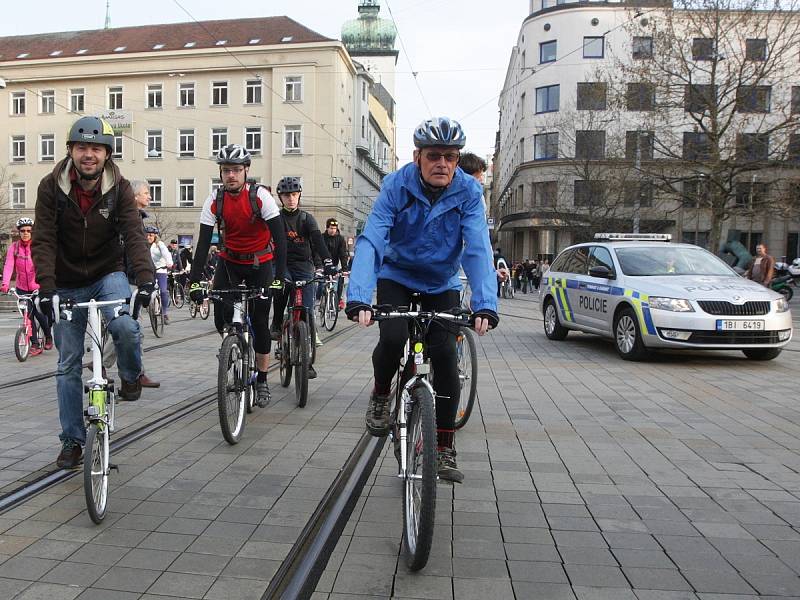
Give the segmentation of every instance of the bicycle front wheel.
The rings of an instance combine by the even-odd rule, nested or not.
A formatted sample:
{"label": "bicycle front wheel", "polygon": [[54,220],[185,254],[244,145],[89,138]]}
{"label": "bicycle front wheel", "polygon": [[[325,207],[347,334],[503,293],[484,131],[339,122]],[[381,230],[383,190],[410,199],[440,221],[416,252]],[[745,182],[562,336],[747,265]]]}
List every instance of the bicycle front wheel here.
{"label": "bicycle front wheel", "polygon": [[468,328],[460,328],[457,340],[457,350],[460,391],[459,401],[454,428],[459,429],[465,426],[471,414],[476,397],[478,368],[476,343],[474,336]]}
{"label": "bicycle front wheel", "polygon": [[183,307],[185,302],[185,294],[183,286],[179,283],[175,281],[172,291],[172,302],[176,309],[179,309]]}
{"label": "bicycle front wheel", "polygon": [[291,325],[288,321],[283,324],[281,331],[281,337],[279,341],[278,356],[280,375],[280,382],[282,387],[288,387],[291,381],[292,375],[292,364],[291,329]]}
{"label": "bicycle front wheel", "polygon": [[203,320],[207,320],[210,314],[210,302],[206,299],[204,299],[199,308],[200,315]]}
{"label": "bicycle front wheel", "polygon": [[338,307],[335,292],[329,291],[324,297],[325,302],[324,321],[324,326],[327,331],[331,332],[334,330],[338,316]]}
{"label": "bicycle front wheel", "polygon": [[406,461],[407,469],[404,483],[403,506],[404,522],[403,537],[407,555],[406,559],[409,570],[416,571],[424,568],[428,560],[432,543],[435,517],[437,469],[435,416],[433,409],[433,399],[427,387],[419,385],[411,390],[411,401],[412,405],[407,428]]}
{"label": "bicycle front wheel", "polygon": [[302,408],[306,406],[308,394],[308,377],[309,355],[309,336],[307,323],[300,321],[296,323],[294,344],[296,351],[296,358],[294,366],[295,372],[295,388],[298,406]]}
{"label": "bicycle front wheel", "polygon": [[242,436],[245,426],[245,414],[249,384],[246,380],[246,364],[244,352],[239,338],[235,335],[228,335],[223,341],[219,354],[218,387],[218,409],[221,429],[224,439],[231,445],[238,443]]}
{"label": "bicycle front wheel", "polygon": [[159,338],[163,336],[164,325],[162,309],[160,297],[159,295],[155,295],[151,300],[148,311],[152,328],[155,336]]}
{"label": "bicycle front wheel", "polygon": [[89,515],[95,524],[101,524],[106,514],[108,494],[109,448],[108,427],[99,427],[98,423],[92,423],[87,430],[83,470],[85,498]]}
{"label": "bicycle front wheel", "polygon": [[31,346],[30,338],[28,337],[26,328],[24,326],[20,326],[15,334],[14,343],[14,349],[16,357],[19,362],[23,362],[28,358]]}

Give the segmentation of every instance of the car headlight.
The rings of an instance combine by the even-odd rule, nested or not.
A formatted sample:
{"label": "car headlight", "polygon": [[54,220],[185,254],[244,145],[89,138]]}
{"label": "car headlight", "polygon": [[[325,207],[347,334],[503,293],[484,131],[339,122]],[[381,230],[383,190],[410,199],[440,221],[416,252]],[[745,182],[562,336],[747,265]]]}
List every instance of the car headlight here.
{"label": "car headlight", "polygon": [[695,312],[689,301],[685,299],[681,299],[664,297],[651,297],[649,299],[649,304],[651,309],[663,310],[677,312]]}
{"label": "car headlight", "polygon": [[789,309],[789,305],[786,299],[782,297],[774,301],[775,303],[775,309],[777,313],[787,312]]}

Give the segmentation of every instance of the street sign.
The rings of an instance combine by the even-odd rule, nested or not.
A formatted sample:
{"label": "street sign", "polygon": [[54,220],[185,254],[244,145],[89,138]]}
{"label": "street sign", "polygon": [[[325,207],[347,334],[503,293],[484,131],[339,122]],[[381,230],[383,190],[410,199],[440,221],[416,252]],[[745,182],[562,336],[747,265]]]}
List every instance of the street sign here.
{"label": "street sign", "polygon": [[490,218],[492,217],[488,218],[487,217],[487,221],[488,229],[494,229],[495,223],[495,222],[494,218]]}

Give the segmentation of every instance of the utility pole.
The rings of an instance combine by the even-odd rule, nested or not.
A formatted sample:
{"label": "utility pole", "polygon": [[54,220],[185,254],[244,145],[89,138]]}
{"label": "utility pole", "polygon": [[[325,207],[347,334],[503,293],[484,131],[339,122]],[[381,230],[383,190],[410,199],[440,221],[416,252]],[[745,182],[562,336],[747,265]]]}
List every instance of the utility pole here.
{"label": "utility pole", "polygon": [[636,134],[635,157],[635,169],[637,180],[637,188],[635,191],[633,215],[633,233],[640,233],[640,200],[641,188],[639,180],[640,179],[641,163],[641,150],[640,145],[641,135],[641,131],[637,129]]}
{"label": "utility pole", "polygon": [[110,6],[110,0],[107,0],[106,5],[106,12],[104,29],[110,29],[111,27]]}

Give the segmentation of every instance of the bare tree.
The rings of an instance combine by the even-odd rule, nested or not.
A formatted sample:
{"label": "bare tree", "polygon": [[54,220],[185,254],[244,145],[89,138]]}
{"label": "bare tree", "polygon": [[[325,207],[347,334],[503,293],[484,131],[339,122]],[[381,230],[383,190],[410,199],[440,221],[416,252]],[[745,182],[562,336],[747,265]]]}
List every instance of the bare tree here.
{"label": "bare tree", "polygon": [[[159,237],[163,240],[168,241],[172,231],[177,231],[177,223],[175,219],[169,216],[167,212],[158,207],[149,207],[146,211],[148,213],[148,217],[145,222],[146,225],[155,225],[159,230]],[[177,233],[173,235],[177,236]]]}
{"label": "bare tree", "polygon": [[8,246],[13,233],[16,231],[15,224],[20,215],[19,210],[11,208],[10,185],[14,178],[6,166],[0,166],[0,250],[4,251]]}

